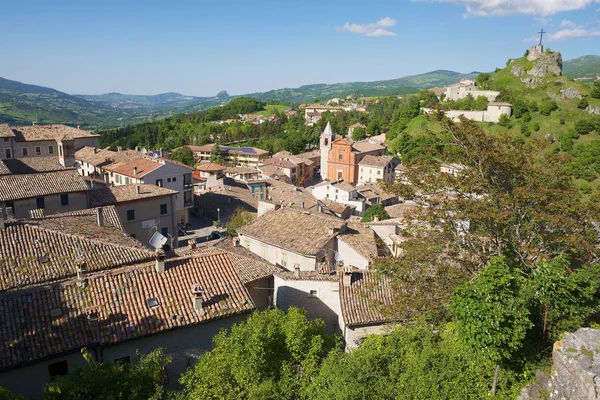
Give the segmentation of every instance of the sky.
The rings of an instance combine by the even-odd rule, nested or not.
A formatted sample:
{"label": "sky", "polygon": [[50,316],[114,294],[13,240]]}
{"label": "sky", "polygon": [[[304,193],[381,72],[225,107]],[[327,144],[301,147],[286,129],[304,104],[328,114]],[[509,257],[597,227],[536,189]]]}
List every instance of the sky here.
{"label": "sky", "polygon": [[309,84],[393,79],[440,69],[462,72],[491,71],[504,65],[508,59],[522,56],[529,46],[538,42],[540,29],[545,29],[544,46],[562,52],[563,60],[600,52],[600,0],[396,0],[382,1],[246,0],[196,1],[110,0],[94,1],[0,0],[0,77],[53,88],[72,94],[98,94],[112,92],[132,94],[151,94],[174,92],[197,96],[213,96],[223,89],[234,95]]}

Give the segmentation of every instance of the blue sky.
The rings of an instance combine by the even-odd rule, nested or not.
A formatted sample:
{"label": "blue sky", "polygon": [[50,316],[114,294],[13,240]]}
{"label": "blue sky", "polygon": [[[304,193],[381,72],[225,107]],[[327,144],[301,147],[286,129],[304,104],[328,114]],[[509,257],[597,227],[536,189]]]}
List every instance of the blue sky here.
{"label": "blue sky", "polygon": [[1,77],[51,87],[70,93],[97,94],[111,92],[138,94],[153,94],[172,91],[190,95],[209,96],[226,89],[232,95],[307,84],[391,79],[442,68],[462,72],[489,71],[504,64],[508,58],[520,56],[535,40],[536,33],[543,27],[549,33],[544,45],[562,52],[564,59],[600,53],[600,0],[492,0],[298,1],[292,0],[246,1],[111,1],[20,1],[0,0],[0,25]]}

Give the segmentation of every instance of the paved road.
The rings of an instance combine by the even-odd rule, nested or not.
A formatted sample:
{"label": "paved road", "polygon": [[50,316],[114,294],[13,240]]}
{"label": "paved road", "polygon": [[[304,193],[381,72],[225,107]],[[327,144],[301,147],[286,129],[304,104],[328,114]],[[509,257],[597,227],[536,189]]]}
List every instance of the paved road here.
{"label": "paved road", "polygon": [[226,230],[222,228],[218,228],[212,224],[212,221],[207,218],[197,217],[190,215],[189,220],[191,227],[187,232],[188,234],[184,236],[179,236],[179,247],[187,245],[187,241],[191,239],[196,239],[197,242],[205,242],[213,234],[213,239],[217,237],[212,233],[217,231],[220,235]]}

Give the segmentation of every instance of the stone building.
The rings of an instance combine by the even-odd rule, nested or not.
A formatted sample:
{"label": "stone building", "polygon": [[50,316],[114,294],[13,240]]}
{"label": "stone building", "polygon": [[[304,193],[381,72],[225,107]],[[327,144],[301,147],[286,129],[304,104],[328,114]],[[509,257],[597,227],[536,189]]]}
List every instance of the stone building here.
{"label": "stone building", "polygon": [[488,101],[495,101],[501,92],[489,90],[478,90],[476,85],[476,81],[469,79],[463,79],[458,83],[447,86],[444,93],[445,97],[444,100],[457,100],[465,98],[470,94],[475,99],[480,96],[482,96],[488,99]]}
{"label": "stone building", "polygon": [[400,160],[392,156],[383,155],[381,156],[376,156],[366,155],[359,163],[358,184],[373,183],[378,183],[376,181],[393,182],[395,178],[395,169],[397,165],[400,165]]}

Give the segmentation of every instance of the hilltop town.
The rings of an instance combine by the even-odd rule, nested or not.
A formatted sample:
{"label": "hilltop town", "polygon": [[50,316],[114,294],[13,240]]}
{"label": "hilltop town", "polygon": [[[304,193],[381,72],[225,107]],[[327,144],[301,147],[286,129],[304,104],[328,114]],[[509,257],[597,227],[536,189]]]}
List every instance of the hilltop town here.
{"label": "hilltop town", "polygon": [[[288,352],[298,359],[310,354],[318,361],[294,364],[293,385],[306,385],[316,392],[323,389],[317,379],[328,379],[322,363],[350,362],[359,349],[393,346],[394,334],[407,336],[405,346],[423,339],[452,348],[453,335],[466,335],[474,345],[455,354],[445,348],[443,361],[461,366],[461,357],[473,357],[472,374],[496,383],[501,365],[509,375],[499,384],[508,396],[520,392],[531,380],[520,375],[511,357],[522,356],[531,368],[548,360],[547,346],[565,331],[587,326],[600,309],[597,267],[597,213],[600,86],[562,77],[562,56],[539,45],[528,50],[526,56],[508,61],[506,68],[411,95],[361,98],[351,95],[308,104],[268,104],[241,97],[221,107],[148,124],[98,132],[61,124],[0,125],[0,338],[0,386],[25,397],[39,396],[86,362],[135,364],[136,356],[160,349],[171,358],[158,368],[160,385],[176,391],[182,383],[190,398],[214,394],[194,372],[215,367],[208,355],[226,341],[220,330],[234,333],[261,318],[292,318],[300,308],[303,328],[319,331]],[[489,343],[465,327],[473,318],[494,332],[495,319],[486,320],[489,311],[513,332]],[[486,298],[477,285],[490,289],[494,297]],[[307,383],[301,377],[312,372],[314,380]],[[560,285],[573,295],[550,289]],[[438,323],[444,335],[428,327]],[[494,356],[480,355],[478,345]],[[340,388],[348,383],[338,376]]]}

